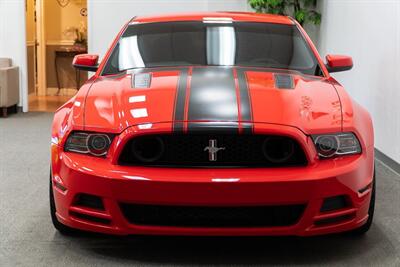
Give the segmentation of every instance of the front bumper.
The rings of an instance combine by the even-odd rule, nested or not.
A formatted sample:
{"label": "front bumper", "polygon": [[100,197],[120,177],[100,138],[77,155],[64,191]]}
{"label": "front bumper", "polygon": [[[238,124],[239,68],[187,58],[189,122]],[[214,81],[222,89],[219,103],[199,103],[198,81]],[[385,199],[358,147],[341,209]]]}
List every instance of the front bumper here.
{"label": "front bumper", "polygon": [[[363,154],[316,162],[306,167],[280,168],[228,169],[191,169],[130,167],[116,165],[107,160],[73,153],[63,152],[59,146],[52,144],[52,179],[58,219],[62,223],[71,227],[89,231],[120,235],[137,234],[183,235],[297,235],[302,236],[324,234],[346,231],[362,225],[367,221],[373,175],[373,148],[368,148]],[[183,227],[170,226],[138,225],[130,223],[121,211],[120,203],[188,206],[231,207],[305,204],[306,208],[297,222],[289,226],[259,227]],[[101,197],[104,204],[104,211],[76,205],[76,196],[82,193]],[[344,208],[324,212],[320,212],[324,199],[334,196],[345,196],[349,201],[349,205]]]}

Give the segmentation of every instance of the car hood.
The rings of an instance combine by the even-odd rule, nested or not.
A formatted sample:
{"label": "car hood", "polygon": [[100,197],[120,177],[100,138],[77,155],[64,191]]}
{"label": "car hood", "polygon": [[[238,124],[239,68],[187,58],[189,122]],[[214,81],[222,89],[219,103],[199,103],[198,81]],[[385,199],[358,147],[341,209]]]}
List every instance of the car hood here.
{"label": "car hood", "polygon": [[86,97],[85,106],[85,127],[107,129],[111,131],[120,132],[133,125],[161,123],[170,123],[172,129],[176,130],[223,126],[246,128],[250,128],[259,123],[266,123],[293,126],[308,134],[324,131],[329,132],[340,131],[342,122],[341,105],[336,91],[332,84],[322,77],[307,76],[296,72],[281,71],[257,68],[199,67],[171,68],[145,69],[114,76],[99,77],[95,80]]}

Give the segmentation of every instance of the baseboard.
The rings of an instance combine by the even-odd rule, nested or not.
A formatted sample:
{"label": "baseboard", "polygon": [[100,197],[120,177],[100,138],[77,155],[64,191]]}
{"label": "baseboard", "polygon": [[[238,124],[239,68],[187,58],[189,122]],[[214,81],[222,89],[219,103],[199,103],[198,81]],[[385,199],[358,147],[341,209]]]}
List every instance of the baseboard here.
{"label": "baseboard", "polygon": [[[74,88],[62,88],[60,91],[59,95],[62,96],[72,96],[76,94],[77,90]],[[48,87],[47,90],[47,95],[48,95],[52,96],[57,94],[58,88],[52,87]]]}
{"label": "baseboard", "polygon": [[388,156],[377,149],[375,147],[375,158],[376,158],[381,161],[390,168],[397,173],[400,174],[400,163],[396,162],[396,161],[389,157]]}

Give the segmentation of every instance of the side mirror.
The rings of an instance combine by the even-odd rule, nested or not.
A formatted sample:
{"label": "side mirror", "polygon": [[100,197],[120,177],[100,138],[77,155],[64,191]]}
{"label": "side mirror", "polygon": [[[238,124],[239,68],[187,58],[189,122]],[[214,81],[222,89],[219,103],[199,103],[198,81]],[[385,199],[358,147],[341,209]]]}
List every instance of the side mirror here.
{"label": "side mirror", "polygon": [[98,60],[99,56],[97,55],[83,54],[79,54],[74,57],[72,64],[74,67],[80,70],[95,72],[97,71],[98,67]]}
{"label": "side mirror", "polygon": [[351,57],[342,55],[327,55],[326,58],[327,63],[326,65],[327,69],[330,73],[334,72],[338,72],[345,71],[352,69],[353,65],[353,62]]}

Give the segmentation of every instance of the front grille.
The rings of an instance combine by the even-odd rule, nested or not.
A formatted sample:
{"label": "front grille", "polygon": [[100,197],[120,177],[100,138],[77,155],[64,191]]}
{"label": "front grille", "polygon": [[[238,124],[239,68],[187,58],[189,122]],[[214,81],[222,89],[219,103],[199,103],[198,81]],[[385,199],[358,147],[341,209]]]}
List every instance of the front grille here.
{"label": "front grille", "polygon": [[[136,137],[127,142],[119,158],[119,164],[124,165],[171,167],[272,167],[303,166],[307,164],[307,160],[304,151],[296,141],[288,137],[281,136],[222,134],[164,134],[162,135],[148,135]],[[284,157],[289,156],[285,160],[276,160],[265,155],[266,148],[272,156]],[[214,154],[207,148],[211,146],[223,148]],[[283,150],[291,149],[290,155]],[[268,141],[268,146],[265,145],[267,139]],[[289,143],[290,148],[287,148]]]}
{"label": "front grille", "polygon": [[300,219],[304,211],[306,205],[301,204],[297,205],[263,206],[224,207],[177,206],[141,205],[121,203],[120,207],[124,216],[130,224],[153,226],[188,227],[267,227],[290,226],[296,224]]}

